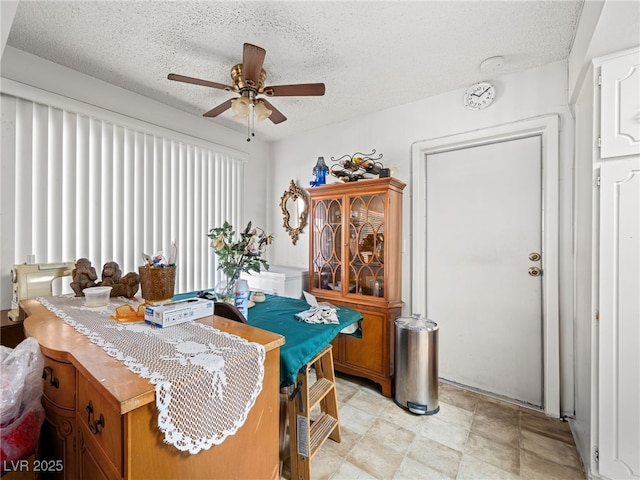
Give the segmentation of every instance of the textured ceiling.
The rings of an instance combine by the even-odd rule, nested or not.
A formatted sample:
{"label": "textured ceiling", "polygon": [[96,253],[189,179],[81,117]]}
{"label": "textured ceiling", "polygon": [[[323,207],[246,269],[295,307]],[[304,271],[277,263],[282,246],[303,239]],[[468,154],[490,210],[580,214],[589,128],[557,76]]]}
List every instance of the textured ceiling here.
{"label": "textured ceiling", "polygon": [[[244,41],[263,47],[267,52],[264,67],[267,73],[266,85],[324,82],[327,90],[324,97],[275,97],[269,101],[289,118],[277,126],[267,120],[257,125],[255,134],[266,141],[284,138],[299,132],[446,92],[479,81],[565,59],[569,53],[584,0],[540,1],[358,1],[354,2],[300,1],[287,2],[271,1],[84,1],[20,1],[8,39],[9,45],[199,116],[235,95],[229,92],[166,80],[169,72],[230,84],[230,68],[241,61]],[[480,72],[481,61],[496,54],[505,57],[500,71],[489,74]],[[231,110],[210,121],[246,134],[246,125],[232,120]]]}

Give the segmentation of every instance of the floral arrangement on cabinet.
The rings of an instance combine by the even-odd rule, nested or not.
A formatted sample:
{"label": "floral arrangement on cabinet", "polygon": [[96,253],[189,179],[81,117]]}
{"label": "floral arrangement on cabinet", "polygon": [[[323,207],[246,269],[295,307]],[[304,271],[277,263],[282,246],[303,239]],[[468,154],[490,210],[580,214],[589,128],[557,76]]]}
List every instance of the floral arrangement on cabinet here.
{"label": "floral arrangement on cabinet", "polygon": [[242,272],[260,272],[262,266],[268,270],[269,266],[266,260],[260,257],[266,252],[266,247],[273,242],[274,237],[272,234],[268,235],[260,227],[253,227],[251,220],[237,239],[233,226],[226,220],[221,227],[212,228],[207,235],[211,240],[210,245],[218,258],[218,269],[222,271],[227,279],[215,287],[216,293],[224,298],[231,298],[234,294],[235,284]]}

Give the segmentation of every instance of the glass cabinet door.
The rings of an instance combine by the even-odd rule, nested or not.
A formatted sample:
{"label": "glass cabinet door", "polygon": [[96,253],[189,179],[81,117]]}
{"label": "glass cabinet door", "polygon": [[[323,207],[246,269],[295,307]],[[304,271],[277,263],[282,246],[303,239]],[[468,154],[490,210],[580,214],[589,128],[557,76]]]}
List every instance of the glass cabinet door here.
{"label": "glass cabinet door", "polygon": [[384,297],[384,279],[385,201],[385,194],[355,196],[348,198],[349,205],[348,232],[348,258],[347,271],[348,293],[367,296]]}
{"label": "glass cabinet door", "polygon": [[315,202],[313,213],[312,226],[314,230],[313,237],[314,241],[312,254],[313,274],[313,287],[328,290],[334,290],[341,291],[342,267],[342,202],[340,198],[336,199],[319,200]]}

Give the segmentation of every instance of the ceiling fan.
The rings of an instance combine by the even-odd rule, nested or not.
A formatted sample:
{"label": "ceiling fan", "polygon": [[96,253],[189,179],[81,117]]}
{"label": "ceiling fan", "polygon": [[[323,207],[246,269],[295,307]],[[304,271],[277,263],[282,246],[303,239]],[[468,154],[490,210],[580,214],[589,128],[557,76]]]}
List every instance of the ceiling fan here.
{"label": "ceiling fan", "polygon": [[234,113],[234,118],[248,118],[248,137],[246,141],[250,141],[250,136],[254,136],[253,127],[254,117],[259,121],[269,118],[274,124],[279,124],[287,119],[282,113],[263,97],[292,96],[322,96],[325,92],[325,83],[293,84],[289,85],[265,86],[266,72],[262,67],[266,53],[265,49],[245,42],[243,52],[243,63],[234,65],[231,70],[232,85],[227,85],[215,82],[172,73],[168,75],[168,79],[181,82],[205,86],[237,93],[239,97],[226,101],[203,114],[204,117],[216,117],[230,108]]}

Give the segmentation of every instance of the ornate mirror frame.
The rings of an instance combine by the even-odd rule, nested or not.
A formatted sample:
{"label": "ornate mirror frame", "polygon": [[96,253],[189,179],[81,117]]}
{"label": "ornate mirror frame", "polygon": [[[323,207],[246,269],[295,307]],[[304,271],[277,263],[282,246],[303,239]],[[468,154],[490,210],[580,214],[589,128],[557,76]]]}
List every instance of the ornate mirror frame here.
{"label": "ornate mirror frame", "polygon": [[[295,245],[299,236],[306,225],[309,205],[307,193],[302,189],[296,185],[294,180],[291,180],[289,187],[282,195],[280,205],[283,216],[283,225],[285,229],[291,237],[293,245]],[[301,199],[303,203],[303,207],[298,217],[292,220],[290,211],[287,207],[287,203],[290,199],[295,204]],[[292,222],[296,222],[296,226],[292,226]]]}

